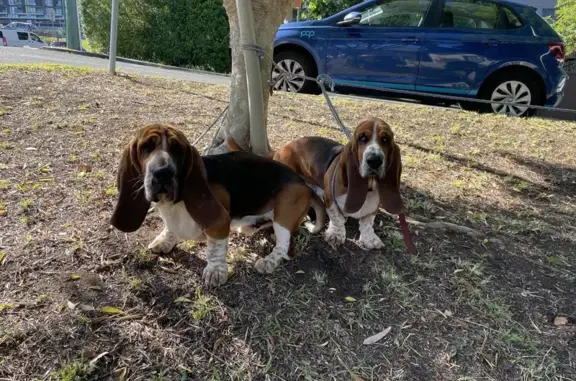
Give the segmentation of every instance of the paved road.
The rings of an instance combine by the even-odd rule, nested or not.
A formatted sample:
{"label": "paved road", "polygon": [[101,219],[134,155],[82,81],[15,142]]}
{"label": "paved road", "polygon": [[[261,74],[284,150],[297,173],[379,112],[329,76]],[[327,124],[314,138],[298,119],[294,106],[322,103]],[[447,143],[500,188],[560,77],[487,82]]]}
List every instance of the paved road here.
{"label": "paved road", "polygon": [[[100,58],[79,55],[61,52],[50,51],[43,49],[21,48],[0,47],[0,63],[54,63],[105,69],[108,69],[108,60]],[[213,84],[230,84],[230,79],[224,76],[160,68],[127,63],[117,62],[117,68],[123,72],[127,73],[145,75],[157,75],[176,79]]]}

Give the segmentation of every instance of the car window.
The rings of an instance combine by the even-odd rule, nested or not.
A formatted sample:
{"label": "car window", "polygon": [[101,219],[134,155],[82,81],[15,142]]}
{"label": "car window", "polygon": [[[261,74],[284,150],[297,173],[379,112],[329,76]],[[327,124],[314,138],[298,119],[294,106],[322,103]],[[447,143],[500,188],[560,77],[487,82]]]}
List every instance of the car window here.
{"label": "car window", "polygon": [[360,25],[368,26],[389,27],[417,27],[421,25],[431,4],[431,0],[392,0],[388,1],[384,1],[375,6],[369,8],[363,11]]}
{"label": "car window", "polygon": [[486,29],[513,29],[521,26],[522,24],[512,11],[506,7],[492,2],[479,0],[446,0],[440,24],[441,28],[463,28]]}
{"label": "car window", "polygon": [[31,33],[30,36],[31,40],[37,42],[42,42],[40,38],[34,34]]}
{"label": "car window", "polygon": [[24,32],[17,32],[18,38],[20,40],[26,40],[27,42],[28,38],[28,33]]}

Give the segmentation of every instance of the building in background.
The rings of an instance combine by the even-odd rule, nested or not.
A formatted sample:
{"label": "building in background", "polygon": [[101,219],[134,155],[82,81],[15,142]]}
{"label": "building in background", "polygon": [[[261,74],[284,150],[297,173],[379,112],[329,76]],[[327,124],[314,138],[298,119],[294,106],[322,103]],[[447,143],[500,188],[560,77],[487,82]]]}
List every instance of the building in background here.
{"label": "building in background", "polygon": [[0,0],[0,23],[5,25],[11,22],[29,22],[41,29],[56,29],[64,27],[64,0]]}

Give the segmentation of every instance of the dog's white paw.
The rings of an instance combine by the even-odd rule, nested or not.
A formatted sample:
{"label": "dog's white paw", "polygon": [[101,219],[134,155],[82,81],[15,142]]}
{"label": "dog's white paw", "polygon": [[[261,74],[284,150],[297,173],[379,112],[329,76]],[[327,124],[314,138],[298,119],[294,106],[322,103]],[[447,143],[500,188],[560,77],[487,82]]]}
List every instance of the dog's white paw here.
{"label": "dog's white paw", "polygon": [[176,240],[172,239],[172,237],[168,236],[164,233],[159,234],[153,241],[153,242],[148,245],[148,249],[155,253],[162,253],[166,254],[170,252],[175,246],[177,242]]}
{"label": "dog's white paw", "polygon": [[359,243],[362,248],[366,250],[370,250],[381,249],[385,246],[381,239],[373,232],[370,233],[362,234],[361,234],[359,239]]}
{"label": "dog's white paw", "polygon": [[334,229],[328,228],[325,233],[325,241],[331,245],[332,246],[339,246],[345,243],[346,239],[346,231],[343,229]]}
{"label": "dog's white paw", "polygon": [[258,272],[264,274],[269,274],[273,273],[277,266],[274,261],[266,257],[262,258],[261,258],[256,262],[255,267]]}
{"label": "dog's white paw", "polygon": [[208,264],[203,272],[203,278],[206,285],[213,286],[218,286],[222,285],[226,283],[228,279],[228,269],[226,264]]}

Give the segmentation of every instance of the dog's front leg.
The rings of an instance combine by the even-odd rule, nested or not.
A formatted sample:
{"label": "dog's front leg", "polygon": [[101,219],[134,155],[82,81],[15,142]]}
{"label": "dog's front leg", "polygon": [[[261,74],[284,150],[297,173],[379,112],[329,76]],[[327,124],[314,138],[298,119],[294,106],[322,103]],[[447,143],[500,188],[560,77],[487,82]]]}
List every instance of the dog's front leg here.
{"label": "dog's front leg", "polygon": [[170,252],[176,245],[179,241],[178,237],[173,233],[169,231],[168,226],[165,226],[162,232],[149,244],[148,249],[155,253],[162,253],[166,254]]}
{"label": "dog's front leg", "polygon": [[370,215],[363,217],[359,219],[359,228],[360,234],[359,243],[361,247],[367,250],[380,249],[384,248],[384,244],[380,238],[375,234],[373,226],[376,214],[375,213]]}
{"label": "dog's front leg", "polygon": [[226,283],[228,276],[228,270],[226,261],[227,257],[228,237],[221,239],[214,239],[208,236],[207,237],[207,249],[206,253],[207,261],[207,265],[204,270],[203,275],[204,282],[208,285],[213,286],[218,286]]}
{"label": "dog's front leg", "polygon": [[334,201],[326,210],[327,214],[329,218],[329,225],[325,233],[325,239],[330,245],[335,246],[341,245],[345,242],[346,238],[345,221],[345,217],[341,213],[338,207]]}
{"label": "dog's front leg", "polygon": [[290,249],[291,238],[292,234],[289,230],[278,223],[274,221],[273,226],[276,239],[276,245],[270,254],[263,258],[261,258],[256,262],[255,266],[258,272],[270,274],[280,265],[283,259],[289,260],[291,259],[288,253]]}

